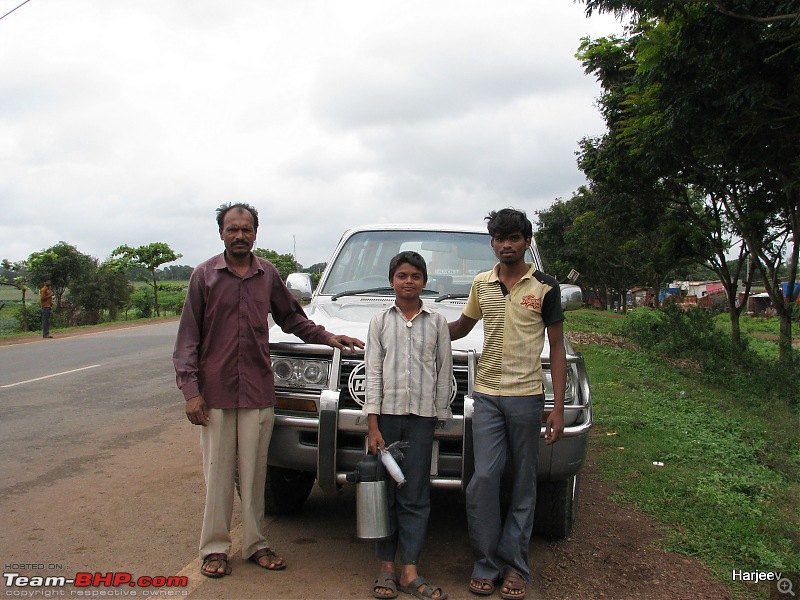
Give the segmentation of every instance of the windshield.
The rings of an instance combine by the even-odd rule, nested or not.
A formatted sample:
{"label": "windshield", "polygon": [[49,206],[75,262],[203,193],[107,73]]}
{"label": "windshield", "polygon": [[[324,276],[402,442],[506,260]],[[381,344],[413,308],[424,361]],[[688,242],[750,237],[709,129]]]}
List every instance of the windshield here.
{"label": "windshield", "polygon": [[[423,256],[427,263],[428,279],[425,289],[441,294],[467,295],[474,277],[480,272],[489,270],[498,262],[491,248],[489,234],[439,231],[369,231],[359,232],[349,237],[330,268],[320,293],[330,295],[386,287],[385,293],[393,294],[388,279],[388,268],[391,258],[400,252],[409,250],[417,252]],[[529,255],[528,260],[532,262],[533,258]]]}

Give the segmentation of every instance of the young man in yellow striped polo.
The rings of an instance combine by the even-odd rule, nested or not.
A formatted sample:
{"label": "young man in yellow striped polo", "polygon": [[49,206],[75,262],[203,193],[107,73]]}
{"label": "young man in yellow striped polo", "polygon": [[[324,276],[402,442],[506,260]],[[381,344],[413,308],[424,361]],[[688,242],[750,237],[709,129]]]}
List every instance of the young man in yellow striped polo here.
{"label": "young man in yellow striped polo", "polygon": [[[502,580],[500,592],[504,599],[522,600],[529,582],[528,547],[532,531],[536,496],[539,437],[545,398],[540,357],[547,332],[556,405],[546,422],[546,444],[558,441],[562,432],[566,375],[566,359],[563,338],[563,315],[558,282],[524,260],[532,239],[532,225],[523,211],[508,208],[488,214],[487,221],[492,247],[499,262],[494,269],[475,276],[464,311],[458,320],[449,324],[451,338],[455,340],[467,335],[480,319],[484,320],[484,347],[478,364],[474,392],[473,428],[475,471],[467,489],[467,514],[470,537],[475,559],[468,590],[479,595],[492,595],[496,581]],[[510,506],[503,524],[500,512],[500,483],[509,451],[513,468],[513,485]]]}

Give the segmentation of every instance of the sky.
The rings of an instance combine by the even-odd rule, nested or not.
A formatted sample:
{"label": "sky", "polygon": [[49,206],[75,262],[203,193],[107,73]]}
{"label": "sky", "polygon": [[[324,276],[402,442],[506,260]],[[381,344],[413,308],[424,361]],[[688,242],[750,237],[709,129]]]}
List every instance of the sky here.
{"label": "sky", "polygon": [[[0,259],[21,260],[62,240],[103,262],[117,246],[165,242],[183,257],[171,264],[195,265],[222,251],[214,210],[223,202],[248,202],[260,211],[257,247],[293,254],[304,267],[328,260],[346,228],[370,223],[413,222],[482,225],[489,210],[512,206],[529,212],[546,209],[557,199],[568,199],[586,180],[575,164],[580,139],[605,131],[596,103],[600,88],[575,57],[581,38],[618,34],[623,27],[609,15],[584,16],[584,5],[567,0],[405,0],[133,0],[30,0],[0,21]],[[0,0],[1,17],[25,0]]]}

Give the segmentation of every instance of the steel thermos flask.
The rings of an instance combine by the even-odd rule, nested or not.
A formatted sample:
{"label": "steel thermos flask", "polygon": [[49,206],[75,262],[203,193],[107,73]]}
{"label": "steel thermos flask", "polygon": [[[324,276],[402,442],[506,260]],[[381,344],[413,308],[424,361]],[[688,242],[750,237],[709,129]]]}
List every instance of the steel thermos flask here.
{"label": "steel thermos flask", "polygon": [[357,493],[357,537],[361,539],[381,539],[390,536],[390,531],[385,469],[379,456],[366,454],[357,465],[355,471],[347,474],[347,481],[356,483]]}

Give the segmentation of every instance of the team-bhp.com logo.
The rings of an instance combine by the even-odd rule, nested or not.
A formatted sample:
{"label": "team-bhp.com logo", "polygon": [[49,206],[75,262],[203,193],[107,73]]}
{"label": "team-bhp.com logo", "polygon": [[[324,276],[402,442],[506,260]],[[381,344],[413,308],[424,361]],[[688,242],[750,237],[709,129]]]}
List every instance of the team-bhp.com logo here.
{"label": "team-bhp.com logo", "polygon": [[7,588],[54,588],[72,585],[77,588],[94,588],[107,587],[116,588],[124,586],[149,589],[171,587],[188,587],[188,576],[143,576],[134,578],[131,573],[123,572],[94,573],[86,572],[78,572],[71,579],[64,576],[28,576],[17,573],[4,572],[3,577]]}

